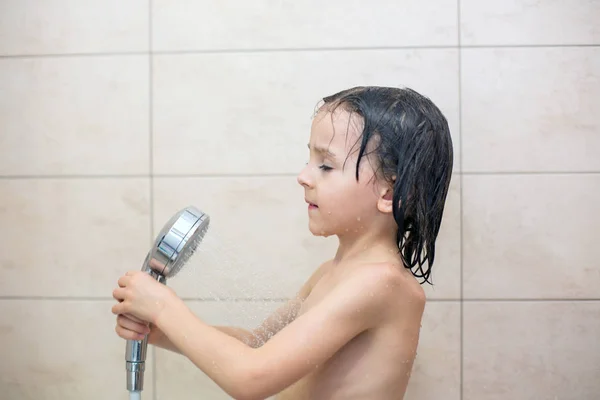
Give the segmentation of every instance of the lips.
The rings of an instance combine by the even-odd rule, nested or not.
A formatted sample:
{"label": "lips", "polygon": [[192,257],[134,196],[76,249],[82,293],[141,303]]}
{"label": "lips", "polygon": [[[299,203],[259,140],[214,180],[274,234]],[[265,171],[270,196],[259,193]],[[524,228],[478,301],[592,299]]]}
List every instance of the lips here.
{"label": "lips", "polygon": [[318,208],[318,206],[316,204],[309,201],[305,199],[306,202],[309,206],[309,208]]}

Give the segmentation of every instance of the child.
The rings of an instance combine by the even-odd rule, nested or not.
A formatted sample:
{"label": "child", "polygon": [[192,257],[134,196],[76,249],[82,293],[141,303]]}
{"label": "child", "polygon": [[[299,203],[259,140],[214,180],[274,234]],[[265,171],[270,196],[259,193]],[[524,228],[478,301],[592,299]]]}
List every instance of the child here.
{"label": "child", "polygon": [[447,121],[438,108],[428,99],[409,89],[377,87],[357,87],[326,97],[313,119],[309,144],[310,159],[298,177],[308,203],[309,229],[316,236],[338,235],[340,245],[334,257],[319,267],[300,290],[297,296],[252,332],[237,328],[210,326],[195,316],[172,290],[139,271],[129,272],[119,280],[113,295],[119,302],[111,309],[117,316],[117,334],[124,339],[140,339],[149,332],[149,343],[183,354],[233,398],[253,400],[277,395],[277,399],[402,399],[405,393],[417,348],[425,296],[420,284],[429,280],[435,252],[435,241],[439,230],[453,166],[453,149]]}

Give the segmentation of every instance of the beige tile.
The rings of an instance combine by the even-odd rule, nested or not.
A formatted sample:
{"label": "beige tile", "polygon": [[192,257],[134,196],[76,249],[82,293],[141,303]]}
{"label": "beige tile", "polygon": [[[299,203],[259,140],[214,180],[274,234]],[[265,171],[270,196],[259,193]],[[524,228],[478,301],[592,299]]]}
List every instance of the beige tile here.
{"label": "beige tile", "polygon": [[597,340],[600,329],[600,302],[526,302],[490,303],[470,302],[464,304],[464,400],[494,400],[517,399],[523,400],[556,399],[569,400],[596,399],[600,390],[600,354]]}
{"label": "beige tile", "polygon": [[[157,348],[157,367],[156,374],[157,382],[156,386],[157,400],[177,399],[181,400],[192,399],[208,399],[212,400],[231,399],[222,389],[185,357]],[[201,319],[210,324],[215,325],[234,326],[249,329],[256,327],[283,302],[209,302],[187,301],[188,305]]]}
{"label": "beige tile", "polygon": [[0,180],[0,241],[4,250],[0,254],[0,296],[95,296],[110,297],[120,275],[131,269],[139,269],[148,251],[150,239],[149,204],[149,184],[147,179],[44,179]]}
{"label": "beige tile", "polygon": [[598,20],[600,13],[600,3],[596,0],[580,0],[571,2],[563,1],[544,1],[516,0],[492,2],[484,2],[476,0],[460,0],[461,32],[461,41],[463,45],[526,45],[530,44],[547,45],[576,44],[600,44],[600,27]]}
{"label": "beige tile", "polygon": [[113,52],[136,51],[147,51],[149,47],[149,11],[148,2],[144,0],[136,0],[124,2],[116,0],[105,1],[81,0],[39,0],[35,1],[4,0],[0,5],[0,55],[16,55]]}
{"label": "beige tile", "polygon": [[185,206],[193,205],[205,212],[212,218],[209,230],[198,250],[182,271],[168,283],[180,296],[210,298],[291,298],[318,266],[334,256],[337,242],[334,238],[314,238],[308,229],[307,211],[302,187],[298,185],[294,176],[282,177],[211,178],[156,178],[154,186],[154,232],[158,232],[174,213]]}
{"label": "beige tile", "polygon": [[[459,399],[460,375],[460,305],[456,302],[428,302],[425,312],[417,359],[407,394],[406,399],[435,400],[442,398],[449,400]],[[157,390],[158,400],[177,398],[182,400],[195,398],[230,399],[216,384],[194,366],[188,359],[166,351],[157,349]],[[231,325],[249,329],[258,326],[262,320],[283,303],[241,302],[202,302],[188,301],[188,305],[202,320],[215,325]],[[171,372],[178,371],[176,375]],[[433,380],[436,384],[432,385]]]}
{"label": "beige tile", "polygon": [[225,3],[216,0],[204,1],[152,1],[153,33],[153,50],[245,49],[260,48],[265,49],[343,47],[444,45],[456,45],[458,41],[457,30],[457,9],[455,0],[436,0],[425,4],[416,0],[401,2],[380,2],[376,7],[350,6],[341,0],[322,2],[316,0],[296,2],[257,0],[250,3],[241,0]]}
{"label": "beige tile", "polygon": [[454,302],[428,302],[424,314],[416,361],[414,365],[405,400],[460,400],[460,354],[460,303]]}
{"label": "beige tile", "polygon": [[460,207],[460,176],[456,173],[452,178],[445,206],[442,223],[436,244],[436,252],[431,277],[433,285],[423,284],[427,297],[435,299],[460,299],[460,245],[460,226],[461,222]]}
{"label": "beige tile", "polygon": [[310,132],[311,116],[322,97],[346,88],[362,85],[409,86],[431,98],[447,116],[453,136],[456,157],[458,161],[458,55],[456,49],[420,49],[416,50],[387,50],[274,52],[158,55],[154,57],[154,110],[153,115],[154,171],[158,174],[258,174],[297,173],[303,166],[307,157],[306,145]]}
{"label": "beige tile", "polygon": [[600,215],[597,208],[600,203],[600,174],[569,174],[565,175],[535,175],[465,176],[463,182],[464,232],[464,298],[598,298],[600,248],[597,244]]}
{"label": "beige tile", "polygon": [[149,172],[149,62],[147,56],[103,56],[99,57],[14,58],[0,59],[0,117],[2,124],[2,134],[0,138],[0,174],[6,175],[141,174]]}
{"label": "beige tile", "polygon": [[463,171],[600,171],[600,137],[597,133],[600,129],[600,115],[597,111],[600,94],[600,47],[566,48],[463,49],[462,64],[462,109]]}
{"label": "beige tile", "polygon": [[[125,356],[126,342],[115,334],[115,316],[111,313],[112,301],[98,301],[0,300],[0,376],[0,387],[2,400],[73,400],[86,399],[91,400],[120,399],[125,400],[129,398],[126,386]],[[153,374],[152,368],[147,368],[143,398],[151,399]],[[152,354],[147,357],[148,366],[153,364]]]}

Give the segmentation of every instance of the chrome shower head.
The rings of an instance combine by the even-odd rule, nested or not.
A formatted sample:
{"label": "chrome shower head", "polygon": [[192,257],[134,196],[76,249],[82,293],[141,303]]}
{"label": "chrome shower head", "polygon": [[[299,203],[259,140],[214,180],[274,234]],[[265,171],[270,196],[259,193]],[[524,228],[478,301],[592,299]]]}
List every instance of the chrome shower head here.
{"label": "chrome shower head", "polygon": [[[141,269],[148,273],[161,283],[166,284],[166,279],[176,275],[193,254],[204,237],[210,223],[210,216],[191,206],[178,212],[166,223],[157,236],[153,246],[148,253]],[[126,350],[127,390],[138,395],[143,390],[145,363],[148,340],[147,336],[142,340],[128,340]]]}
{"label": "chrome shower head", "polygon": [[180,211],[171,218],[164,226],[157,236],[153,247],[148,254],[141,270],[143,270],[159,277],[170,278],[174,277],[181,269],[193,254],[204,237],[210,223],[210,219],[208,215],[199,210],[191,206]]}

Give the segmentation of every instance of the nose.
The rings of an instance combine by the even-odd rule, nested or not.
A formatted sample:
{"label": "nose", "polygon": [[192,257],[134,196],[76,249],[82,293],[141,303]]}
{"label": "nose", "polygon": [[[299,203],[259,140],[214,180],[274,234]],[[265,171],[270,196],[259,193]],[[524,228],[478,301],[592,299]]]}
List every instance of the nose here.
{"label": "nose", "polygon": [[308,164],[300,171],[300,172],[297,177],[297,180],[300,185],[306,188],[310,188],[313,185],[311,176],[310,175],[310,168]]}

